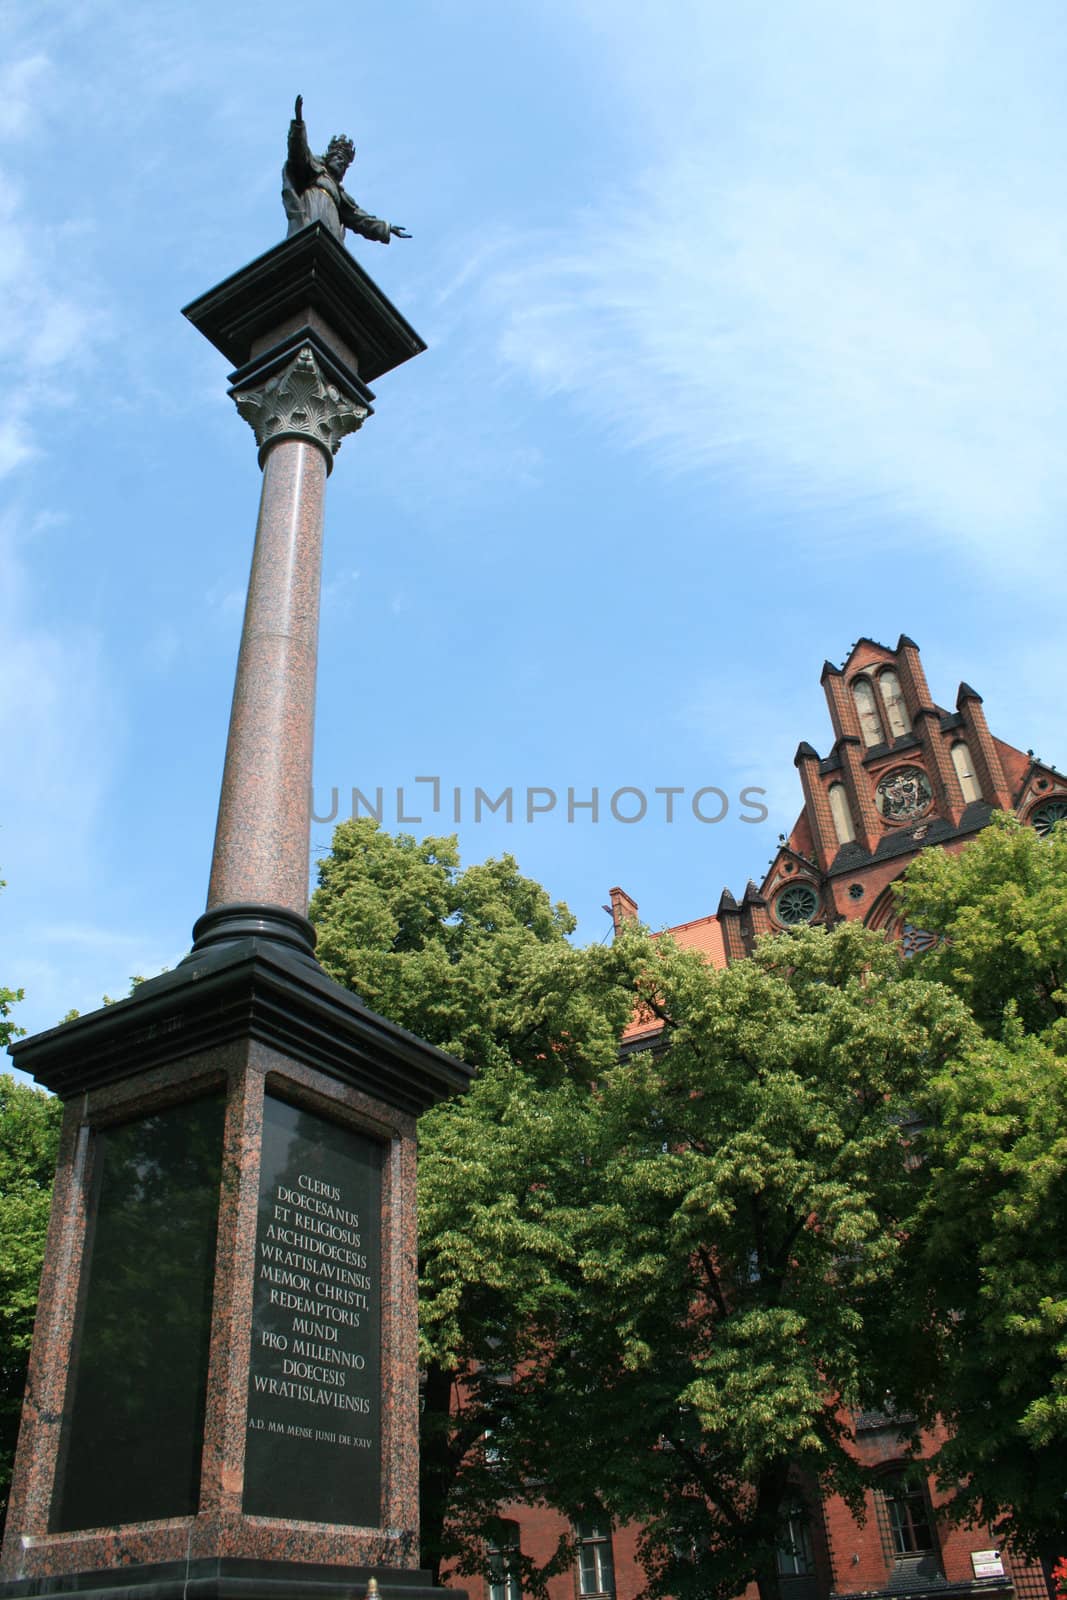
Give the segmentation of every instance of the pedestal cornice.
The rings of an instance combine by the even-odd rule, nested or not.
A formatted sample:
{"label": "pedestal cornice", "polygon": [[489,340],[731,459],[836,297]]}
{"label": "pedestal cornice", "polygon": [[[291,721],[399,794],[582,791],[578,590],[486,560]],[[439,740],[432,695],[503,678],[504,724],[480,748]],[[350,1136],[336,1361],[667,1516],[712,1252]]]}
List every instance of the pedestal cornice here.
{"label": "pedestal cornice", "polygon": [[[472,1069],[375,1013],[324,973],[313,957],[279,942],[270,928],[257,935],[246,916],[247,933],[234,924],[235,938],[206,943],[174,970],[140,984],[131,997],[10,1046],[14,1064],[65,1100],[236,1039],[253,1038],[344,1083],[413,1115],[468,1086]],[[253,907],[230,907],[229,912],[255,912]]]}
{"label": "pedestal cornice", "polygon": [[250,362],[281,329],[288,336],[298,325],[321,324],[353,355],[361,382],[370,383],[427,348],[421,338],[347,250],[318,223],[304,228],[187,305],[182,312],[236,368]]}

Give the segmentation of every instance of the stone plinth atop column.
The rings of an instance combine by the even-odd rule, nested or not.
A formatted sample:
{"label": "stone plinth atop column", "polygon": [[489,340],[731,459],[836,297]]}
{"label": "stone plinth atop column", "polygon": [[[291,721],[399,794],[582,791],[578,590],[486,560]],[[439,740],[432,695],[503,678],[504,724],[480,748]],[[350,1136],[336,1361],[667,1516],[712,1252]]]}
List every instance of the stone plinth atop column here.
{"label": "stone plinth atop column", "polygon": [[[425,350],[425,343],[346,249],[316,222],[281,243],[185,307],[182,312],[238,370],[260,360],[282,344],[308,342],[314,347],[325,337],[333,347],[334,360],[345,356],[363,386]],[[230,381],[243,380],[247,375],[238,373]]]}

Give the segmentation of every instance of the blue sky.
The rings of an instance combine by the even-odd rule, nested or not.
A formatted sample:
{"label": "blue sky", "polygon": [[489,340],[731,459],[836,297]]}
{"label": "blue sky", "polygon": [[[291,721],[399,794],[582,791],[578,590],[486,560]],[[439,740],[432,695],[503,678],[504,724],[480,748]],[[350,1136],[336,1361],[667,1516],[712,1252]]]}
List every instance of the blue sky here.
{"label": "blue sky", "polygon": [[[377,383],[377,415],[341,449],[328,494],[315,791],[322,811],[333,788],[385,789],[385,821],[395,828],[398,785],[419,831],[449,832],[456,787],[465,860],[508,851],[578,914],[582,939],[605,937],[607,889],[622,883],[654,927],[701,916],[762,869],[801,805],[792,758],[798,740],[830,744],[818,672],[862,634],[918,639],[935,698],[949,704],[962,677],[982,691],[994,732],[1061,764],[1067,380],[1067,16],[1061,6],[805,0],[745,7],[714,0],[393,1],[387,6],[31,2],[0,6],[7,55],[0,70],[0,357],[0,709],[5,747],[0,799],[0,981],[27,989],[19,1020],[33,1032],[181,958],[204,897],[259,478],[252,435],[226,397],[226,362],[179,316],[180,307],[283,237],[279,173],[293,97],[301,91],[314,147],[347,130],[359,151],[346,185],[365,208],[409,227],[413,240],[353,250],[427,341],[429,352]],[[511,787],[518,814],[469,821],[474,790]],[[720,824],[697,822],[689,797],[714,784],[731,802]],[[616,822],[607,802],[624,785],[649,796],[642,822]],[[597,787],[602,816],[566,818],[566,791]],[[737,796],[748,784],[767,790],[767,822],[746,824]],[[556,812],[520,821],[530,786],[558,793]],[[440,777],[443,809],[435,817],[416,776]],[[684,788],[673,824],[655,788]]]}

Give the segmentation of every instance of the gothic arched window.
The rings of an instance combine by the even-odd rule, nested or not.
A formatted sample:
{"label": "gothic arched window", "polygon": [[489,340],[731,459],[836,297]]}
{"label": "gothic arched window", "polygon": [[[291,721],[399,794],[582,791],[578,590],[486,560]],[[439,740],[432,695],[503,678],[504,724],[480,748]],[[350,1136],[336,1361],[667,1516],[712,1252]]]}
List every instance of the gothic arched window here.
{"label": "gothic arched window", "polygon": [[885,710],[891,737],[896,738],[911,732],[911,725],[899,677],[894,669],[886,669],[879,674],[878,684]]}
{"label": "gothic arched window", "polygon": [[838,842],[841,846],[855,840],[855,831],[847,794],[844,784],[836,781],[829,787],[829,802]]}
{"label": "gothic arched window", "polygon": [[969,802],[982,799],[980,786],[975,773],[973,760],[968,745],[962,741],[958,741],[951,746],[951,755],[956,774],[959,780],[965,801]]}
{"label": "gothic arched window", "polygon": [[904,922],[899,934],[899,938],[903,955],[906,960],[933,948],[940,942],[940,937],[909,922]]}
{"label": "gothic arched window", "polygon": [[859,718],[862,735],[865,744],[869,747],[878,746],[886,741],[873,687],[867,678],[859,678],[852,684],[852,692]]}

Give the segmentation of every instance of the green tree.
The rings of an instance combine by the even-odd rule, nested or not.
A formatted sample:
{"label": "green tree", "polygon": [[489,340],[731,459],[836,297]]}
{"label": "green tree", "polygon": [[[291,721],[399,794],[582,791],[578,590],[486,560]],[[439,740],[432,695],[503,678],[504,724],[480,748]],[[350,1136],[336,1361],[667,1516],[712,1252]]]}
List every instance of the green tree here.
{"label": "green tree", "polygon": [[61,1114],[60,1102],[49,1095],[17,1082],[11,1075],[0,1073],[0,1500],[5,1513],[19,1423],[48,1220]]}
{"label": "green tree", "polygon": [[936,976],[967,1000],[988,1036],[935,1078],[925,1102],[928,1185],[909,1240],[909,1291],[892,1335],[900,1360],[895,1390],[928,1423],[940,1417],[952,1431],[936,1462],[957,1516],[978,1516],[1018,1544],[1040,1550],[1067,1537],[1063,1463],[1067,1445],[1067,1081],[1063,1059],[1067,1049],[1067,829],[1058,827],[1045,839],[1003,815],[956,856],[929,850],[910,868],[899,895],[906,916],[942,939],[913,964],[918,979]]}
{"label": "green tree", "polygon": [[[453,841],[392,839],[365,821],[340,827],[312,907],[326,967],[383,1012],[479,1067],[471,1092],[428,1113],[420,1126],[420,1318],[427,1393],[423,1433],[424,1560],[478,1572],[501,1504],[539,1497],[573,1518],[596,1509],[645,1523],[643,1554],[655,1594],[735,1594],[751,1576],[771,1595],[784,1506],[796,1482],[841,1490],[858,1504],[862,1477],[847,1449],[848,1407],[886,1387],[871,1354],[898,1283],[902,1246],[925,1170],[909,1157],[908,1111],[932,1074],[976,1032],[964,1006],[937,984],[902,980],[898,954],[879,937],[850,924],[832,933],[809,929],[769,942],[725,973],[636,931],[607,948],[573,949],[570,916],[507,859],[461,870]],[[618,1039],[637,1002],[662,1020],[662,1047],[619,1061]],[[546,1570],[524,1561],[524,1583],[535,1589],[571,1555],[564,1541]]]}
{"label": "green tree", "polygon": [[11,1007],[24,998],[24,991],[0,986],[0,1047],[5,1048],[15,1038],[20,1036],[25,1032],[11,1018]]}
{"label": "green tree", "polygon": [[[491,1067],[479,1076],[465,1098],[433,1110],[420,1125],[420,1340],[426,1377],[422,1446],[423,1562],[447,1560],[465,1575],[485,1573],[485,1550],[502,1506],[510,1501],[550,1504],[566,1512],[573,1511],[569,1471],[560,1479],[553,1463],[571,1448],[571,1422],[559,1408],[551,1415],[552,1377],[559,1351],[569,1348],[583,1326],[586,1285],[580,1258],[581,1217],[590,1197],[588,1162],[596,1143],[593,1099],[585,1082],[544,1083],[535,1070]],[[543,1595],[546,1581],[571,1559],[565,1539],[545,1566],[522,1559],[522,1591]],[[582,1483],[583,1495],[595,1490],[596,1478]]]}
{"label": "green tree", "polygon": [[331,854],[319,864],[319,884],[309,910],[318,932],[317,955],[327,971],[376,1010],[475,1066],[529,1064],[546,1080],[587,1076],[613,1054],[628,1005],[621,990],[612,986],[607,1004],[600,976],[616,973],[620,963],[603,950],[577,951],[567,940],[577,923],[563,903],[553,903],[541,885],[521,875],[511,855],[462,869],[455,837],[423,839],[385,834],[368,818],[342,823],[334,832]]}
{"label": "green tree", "polygon": [[1067,826],[1059,826],[1043,838],[1011,816],[996,813],[990,825],[958,853],[927,849],[911,864],[897,891],[902,912],[911,923],[936,936],[938,941],[915,965],[924,977],[942,980],[964,998],[987,1033],[999,1038],[1006,1021],[1017,1016],[1027,1033],[1041,1034],[1058,1054],[1067,1054]]}
{"label": "green tree", "polygon": [[1067,1444],[1067,1081],[1062,1060],[1037,1038],[1020,1038],[1011,1046],[987,1040],[934,1086],[928,1137],[930,1182],[909,1246],[912,1292],[908,1300],[909,1326],[897,1347],[907,1358],[895,1387],[928,1423],[940,1417],[952,1431],[936,1458],[940,1478],[954,1492],[953,1513],[987,1521],[1000,1538],[1053,1555],[1067,1534],[1063,1463]]}
{"label": "green tree", "polygon": [[[26,1031],[17,1025],[11,1017],[11,1007],[25,997],[22,989],[14,990],[0,985],[0,1048],[5,1048],[13,1039],[22,1035]],[[7,886],[5,881],[0,878],[0,890]]]}
{"label": "green tree", "polygon": [[[325,969],[382,1013],[474,1065],[479,1073],[466,1096],[433,1109],[420,1121],[420,1341],[425,1380],[421,1459],[423,1560],[436,1572],[445,1557],[474,1572],[484,1566],[484,1540],[502,1500],[523,1490],[521,1441],[535,1422],[515,1399],[509,1375],[541,1360],[580,1281],[567,1222],[583,1181],[579,1132],[592,1080],[616,1060],[619,1037],[632,1007],[632,978],[617,948],[576,949],[568,940],[575,919],[537,884],[522,876],[511,856],[462,869],[454,839],[386,835],[369,819],[339,825],[310,908]],[[533,1588],[545,1578],[530,1568],[526,1578]]]}
{"label": "green tree", "polygon": [[[883,1397],[880,1329],[898,1292],[903,1245],[926,1173],[915,1157],[910,1111],[935,1069],[954,1058],[976,1031],[965,1007],[937,983],[902,981],[899,956],[882,938],[850,923],[828,932],[807,928],[761,942],[753,957],[719,973],[693,953],[637,951],[642,998],[665,1024],[664,1048],[626,1059],[602,1076],[595,1099],[595,1139],[586,1160],[591,1196],[574,1224],[584,1286],[569,1345],[561,1343],[546,1374],[542,1457],[527,1466],[546,1475],[559,1502],[576,1507],[592,1490],[610,1513],[644,1521],[642,1554],[653,1595],[735,1595],[752,1579],[765,1597],[777,1594],[776,1554],[786,1504],[797,1490],[838,1491],[858,1507],[864,1479],[848,1449],[850,1407]],[[566,1437],[562,1461],[549,1461]]]}

